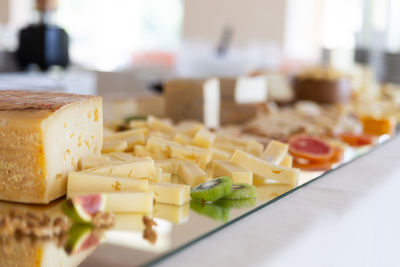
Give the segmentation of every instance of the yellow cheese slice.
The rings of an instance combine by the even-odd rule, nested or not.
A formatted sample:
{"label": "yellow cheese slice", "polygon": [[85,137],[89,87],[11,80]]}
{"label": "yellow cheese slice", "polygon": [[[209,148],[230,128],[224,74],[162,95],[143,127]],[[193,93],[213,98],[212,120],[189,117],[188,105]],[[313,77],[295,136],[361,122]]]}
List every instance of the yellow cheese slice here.
{"label": "yellow cheese slice", "polygon": [[83,169],[88,169],[99,166],[109,164],[114,162],[118,162],[120,161],[115,158],[113,159],[106,155],[89,154],[84,156],[83,156],[80,161],[80,168]]}
{"label": "yellow cheese slice", "polygon": [[143,157],[152,156],[152,153],[151,153],[147,150],[145,146],[141,145],[136,145],[134,146],[134,150],[133,154],[137,157]]}
{"label": "yellow cheese slice", "polygon": [[198,131],[195,136],[193,140],[193,144],[196,146],[202,147],[205,148],[209,148],[212,144],[214,141],[217,135],[205,129],[201,129],[203,130]]}
{"label": "yellow cheese slice", "polygon": [[251,170],[253,173],[263,177],[272,179],[282,183],[289,184],[297,185],[299,176],[300,170],[295,168],[290,168],[279,166],[258,158],[252,155],[247,153],[240,150],[236,150],[232,156],[231,162],[246,169]]}
{"label": "yellow cheese slice", "polygon": [[154,217],[164,219],[171,222],[175,224],[180,224],[184,223],[188,221],[189,217],[190,206],[188,202],[180,206],[171,205],[167,204],[160,203],[156,203],[154,204],[153,215]]}
{"label": "yellow cheese slice", "polygon": [[103,192],[101,193],[112,192],[141,191],[147,191],[149,188],[149,182],[145,179],[137,179],[121,177],[113,177],[98,175],[89,174],[84,172],[70,172],[68,180],[67,193],[69,196],[73,195],[77,195],[85,193],[96,193]]}
{"label": "yellow cheese slice", "polygon": [[103,142],[102,152],[105,153],[116,152],[120,151],[125,151],[128,147],[128,143],[124,140],[107,140]]}
{"label": "yellow cheese slice", "polygon": [[171,149],[171,158],[175,158],[177,159],[193,161],[197,163],[202,164],[204,165],[209,163],[211,161],[212,155],[211,151],[207,150],[207,149],[191,146],[184,146],[178,145],[180,146],[172,146]]}
{"label": "yellow cheese slice", "polygon": [[207,175],[199,166],[192,162],[187,161],[183,161],[179,163],[178,172],[179,177],[187,184],[193,187],[206,181],[207,179]]}
{"label": "yellow cheese slice", "polygon": [[293,161],[293,157],[289,155],[286,155],[282,160],[279,165],[285,167],[292,167]]}
{"label": "yellow cheese slice", "polygon": [[146,136],[148,135],[149,130],[145,128],[138,128],[140,129],[136,129],[118,132],[107,136],[104,136],[104,141],[119,140],[125,140],[133,136],[142,135],[142,134]]}
{"label": "yellow cheese slice", "polygon": [[190,185],[184,185],[165,183],[150,183],[149,187],[152,192],[153,190],[156,202],[175,205],[179,206],[190,201]]}
{"label": "yellow cheese slice", "polygon": [[204,128],[204,127],[201,123],[194,121],[183,121],[177,125],[176,128],[179,133],[186,135],[192,138],[196,135],[197,132]]}
{"label": "yellow cheese slice", "polygon": [[148,127],[153,131],[159,131],[169,133],[175,133],[176,131],[172,124],[169,123],[165,121],[160,120],[153,116],[148,116],[147,123],[148,123]]}
{"label": "yellow cheese slice", "polygon": [[173,161],[174,160],[169,159],[166,159],[162,160],[155,160],[155,167],[157,167],[161,168],[164,172],[169,173],[177,173],[177,170],[175,166],[174,168]]}
{"label": "yellow cheese slice", "polygon": [[177,133],[179,134],[176,134],[174,138],[174,142],[178,143],[182,145],[191,145],[192,143],[192,137],[191,139],[188,135]]}
{"label": "yellow cheese slice", "polygon": [[221,149],[215,147],[211,147],[210,150],[212,154],[212,160],[229,160],[232,154],[232,153],[225,151]]}
{"label": "yellow cheese slice", "polygon": [[260,143],[254,140],[249,140],[246,145],[246,151],[254,155],[259,156],[260,156],[264,148],[263,144]]}
{"label": "yellow cheese slice", "polygon": [[171,177],[172,177],[171,173],[167,173],[163,172],[161,179],[161,183],[171,183]]}
{"label": "yellow cheese slice", "polygon": [[161,181],[163,178],[163,172],[162,168],[159,167],[155,167],[155,172],[153,176],[149,177],[149,180],[152,182],[161,182]]}
{"label": "yellow cheese slice", "polygon": [[122,152],[112,152],[108,154],[105,155],[109,156],[113,159],[115,159],[121,161],[129,161],[137,159],[138,158],[134,156],[130,153]]}
{"label": "yellow cheese slice", "polygon": [[280,164],[284,157],[287,155],[289,147],[288,144],[280,142],[275,140],[271,140],[261,155],[261,158],[271,163],[276,164]]}
{"label": "yellow cheese slice", "polygon": [[133,192],[111,193],[106,193],[106,204],[105,211],[112,212],[136,212],[151,213],[153,209],[154,192],[150,191],[145,192]]}
{"label": "yellow cheese slice", "polygon": [[134,146],[137,145],[145,145],[146,143],[146,137],[144,133],[139,133],[139,134],[127,137],[125,140],[126,141],[128,145],[127,150],[133,150]]}
{"label": "yellow cheese slice", "polygon": [[145,158],[140,158],[127,162],[117,164],[113,164],[102,166],[95,168],[85,170],[84,172],[109,176],[114,176],[140,178],[149,178],[155,175],[155,171],[154,160],[149,157],[143,157]]}
{"label": "yellow cheese slice", "polygon": [[253,183],[253,173],[250,171],[239,166],[233,164],[229,161],[228,161],[217,160],[213,162],[213,173],[214,177],[225,176],[231,177],[233,183],[246,183],[252,185]]}

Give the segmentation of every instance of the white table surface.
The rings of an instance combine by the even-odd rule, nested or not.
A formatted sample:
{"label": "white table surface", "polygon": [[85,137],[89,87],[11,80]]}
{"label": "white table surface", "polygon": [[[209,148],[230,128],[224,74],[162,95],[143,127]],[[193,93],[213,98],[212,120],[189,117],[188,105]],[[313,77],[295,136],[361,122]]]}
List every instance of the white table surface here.
{"label": "white table surface", "polygon": [[316,266],[400,266],[400,137],[396,137],[369,154],[321,178],[251,215],[216,233],[198,242],[161,262],[158,266],[305,266],[309,267]]}

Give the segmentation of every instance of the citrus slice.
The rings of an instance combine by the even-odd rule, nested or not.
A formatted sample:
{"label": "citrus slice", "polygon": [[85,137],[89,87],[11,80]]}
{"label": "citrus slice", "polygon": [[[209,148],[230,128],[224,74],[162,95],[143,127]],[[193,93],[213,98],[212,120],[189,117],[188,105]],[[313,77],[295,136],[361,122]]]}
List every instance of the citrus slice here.
{"label": "citrus slice", "polygon": [[314,137],[308,136],[296,136],[289,139],[289,150],[292,155],[314,161],[315,162],[327,161],[333,156],[334,152],[333,147],[324,141],[320,139]]}
{"label": "citrus slice", "polygon": [[373,144],[375,141],[375,137],[371,135],[367,134],[359,134],[347,133],[343,133],[339,135],[339,138],[344,142],[354,147],[359,147]]}

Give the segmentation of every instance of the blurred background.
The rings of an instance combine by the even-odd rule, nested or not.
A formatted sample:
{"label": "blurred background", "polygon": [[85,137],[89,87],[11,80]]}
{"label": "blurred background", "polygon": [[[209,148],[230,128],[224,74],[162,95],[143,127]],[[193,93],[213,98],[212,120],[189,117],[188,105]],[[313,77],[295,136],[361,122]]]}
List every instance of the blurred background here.
{"label": "blurred background", "polygon": [[[74,92],[91,93],[104,89],[110,91],[110,83],[116,89],[139,91],[144,88],[160,89],[164,80],[177,77],[237,76],[261,71],[291,74],[304,67],[322,63],[343,71],[353,70],[356,63],[370,66],[378,82],[400,83],[400,17],[396,13],[400,8],[400,0],[250,0],[246,1],[234,0],[71,0],[36,1],[32,0],[0,0],[0,88],[38,88],[65,87]],[[64,55],[60,58],[46,59],[44,67],[25,58],[33,42],[29,38],[29,25],[42,24],[55,25],[59,31],[51,41],[37,48],[47,52],[43,55]],[[20,33],[27,29],[25,35]]]}

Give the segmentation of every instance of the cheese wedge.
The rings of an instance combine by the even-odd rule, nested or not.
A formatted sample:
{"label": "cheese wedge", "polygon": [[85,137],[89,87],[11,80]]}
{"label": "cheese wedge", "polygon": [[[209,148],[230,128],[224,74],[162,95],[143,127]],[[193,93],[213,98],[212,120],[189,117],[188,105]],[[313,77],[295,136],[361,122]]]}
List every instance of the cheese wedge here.
{"label": "cheese wedge", "polygon": [[160,203],[156,203],[154,204],[153,215],[154,217],[164,219],[175,224],[182,224],[188,221],[189,217],[190,206],[188,202],[180,206],[171,205],[167,204]]}
{"label": "cheese wedge", "polygon": [[187,184],[193,187],[206,181],[207,179],[207,175],[199,166],[192,162],[187,161],[183,161],[179,163],[178,174],[181,179]]}
{"label": "cheese wedge", "polygon": [[263,177],[275,180],[282,183],[296,185],[298,184],[298,181],[300,170],[295,168],[288,168],[273,164],[242,151],[236,150],[231,158],[231,162],[246,169],[251,170],[253,173]]}
{"label": "cheese wedge", "polygon": [[101,150],[103,137],[102,112],[102,102],[100,97],[46,92],[20,91],[0,91],[0,199],[19,202],[34,203],[47,203],[61,196],[66,193],[67,177],[69,172],[78,169],[78,164],[83,156],[90,153],[99,154]]}
{"label": "cheese wedge", "polygon": [[205,129],[201,129],[203,130],[198,131],[195,136],[193,140],[193,144],[196,146],[202,147],[205,148],[209,148],[215,140],[216,136],[215,134]]}
{"label": "cheese wedge", "polygon": [[122,177],[113,177],[97,175],[90,174],[82,172],[70,172],[68,180],[68,185],[67,192],[68,196],[79,195],[85,193],[97,193],[118,192],[141,191],[146,191],[149,189],[149,185],[148,180],[144,179],[137,179]]}
{"label": "cheese wedge", "polygon": [[152,191],[146,192],[112,193],[105,193],[106,199],[106,204],[105,211],[112,212],[136,212],[151,213],[153,209],[153,203],[154,195]]}
{"label": "cheese wedge", "polygon": [[190,201],[190,185],[184,185],[164,183],[150,183],[149,188],[150,186],[150,191],[154,191],[154,197],[156,202],[175,205],[179,206]]}
{"label": "cheese wedge", "polygon": [[216,160],[213,163],[213,175],[214,177],[225,176],[231,177],[233,183],[246,183],[252,185],[253,183],[253,173],[250,171],[239,166],[232,164],[230,161]]}
{"label": "cheese wedge", "polygon": [[117,164],[113,164],[102,166],[95,168],[85,170],[84,172],[95,174],[110,176],[124,177],[143,178],[149,178],[155,175],[155,168],[153,159],[149,157],[143,157],[145,158],[140,158],[127,162]]}
{"label": "cheese wedge", "polygon": [[261,158],[271,163],[276,164],[280,164],[284,157],[287,155],[289,147],[288,144],[273,140],[271,140],[264,151],[263,152],[261,156]]}

